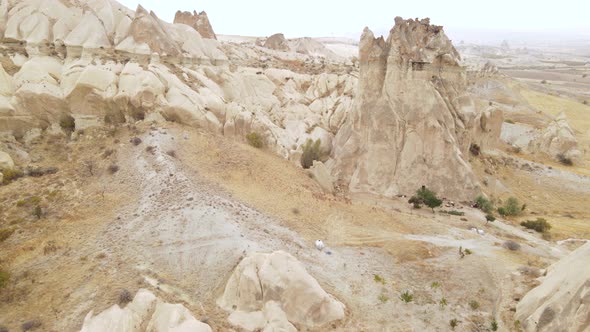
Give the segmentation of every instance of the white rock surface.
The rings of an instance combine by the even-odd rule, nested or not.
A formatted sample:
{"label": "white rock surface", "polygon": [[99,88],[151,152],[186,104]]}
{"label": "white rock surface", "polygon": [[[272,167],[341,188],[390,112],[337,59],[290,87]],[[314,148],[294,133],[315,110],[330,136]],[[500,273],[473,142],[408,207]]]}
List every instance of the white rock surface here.
{"label": "white rock surface", "polygon": [[138,291],[132,302],[128,304],[123,308],[117,305],[115,305],[99,314],[95,316],[90,312],[85,318],[81,332],[144,332],[211,332],[212,330],[208,325],[198,321],[192,315],[185,307],[180,304],[169,304],[161,301],[154,294],[147,290],[143,289]]}
{"label": "white rock surface", "polygon": [[0,151],[0,170],[7,169],[11,169],[15,166],[13,161],[9,154],[2,151]]}
{"label": "white rock surface", "polygon": [[517,306],[516,318],[520,320],[525,331],[530,332],[571,331],[590,331],[590,263],[590,241],[549,268],[547,276],[542,278],[541,284],[525,295]]}
{"label": "white rock surface", "polygon": [[259,253],[248,256],[236,267],[227,284],[224,292],[218,303],[221,307],[231,313],[229,319],[232,324],[250,331],[260,329],[271,331],[281,330],[280,325],[287,331],[294,331],[293,324],[301,327],[318,329],[328,323],[343,319],[345,315],[345,306],[324,291],[318,283],[292,255],[281,251],[269,254]]}

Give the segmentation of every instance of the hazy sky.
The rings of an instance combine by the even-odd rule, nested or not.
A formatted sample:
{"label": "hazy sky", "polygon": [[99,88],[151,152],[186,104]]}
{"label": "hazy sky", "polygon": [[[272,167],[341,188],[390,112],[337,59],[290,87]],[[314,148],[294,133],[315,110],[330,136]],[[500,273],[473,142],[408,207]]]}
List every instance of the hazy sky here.
{"label": "hazy sky", "polygon": [[405,18],[430,17],[433,24],[443,25],[450,37],[455,39],[471,36],[486,35],[493,31],[504,37],[511,37],[508,31],[535,32],[537,38],[549,37],[567,33],[572,39],[590,36],[590,0],[493,0],[489,1],[471,0],[359,0],[355,1],[345,0],[336,1],[312,0],[283,1],[277,0],[236,0],[232,1],[216,0],[120,0],[118,1],[134,10],[140,2],[147,10],[152,10],[163,20],[171,22],[177,10],[189,10],[206,11],[216,33],[252,36],[267,36],[277,32],[283,32],[288,38],[306,36],[316,37],[325,36],[358,36],[366,25],[377,33],[385,33],[393,26],[395,16],[401,16]]}

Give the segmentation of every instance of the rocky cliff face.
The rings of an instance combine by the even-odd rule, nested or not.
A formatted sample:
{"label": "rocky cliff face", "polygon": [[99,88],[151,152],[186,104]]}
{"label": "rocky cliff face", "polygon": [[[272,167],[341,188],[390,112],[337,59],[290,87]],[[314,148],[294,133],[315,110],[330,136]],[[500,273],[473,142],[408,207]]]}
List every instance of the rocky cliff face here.
{"label": "rocky cliff face", "polygon": [[[358,91],[351,114],[336,137],[334,150],[330,164],[333,173],[342,185],[349,188],[351,192],[368,192],[386,196],[411,193],[424,184],[445,196],[457,198],[472,198],[480,190],[466,155],[472,143],[493,145],[499,135],[501,123],[501,113],[492,109],[481,112],[466,92],[464,72],[459,64],[460,57],[440,26],[431,25],[428,20],[404,20],[398,17],[388,39],[376,38],[370,30],[365,29],[360,41],[360,74]],[[476,143],[475,136],[481,136]]]}
{"label": "rocky cliff face", "polygon": [[212,39],[218,39],[213,29],[206,13],[203,10],[200,14],[195,11],[191,14],[190,12],[186,12],[178,11],[175,16],[174,24],[185,24],[190,26],[194,28],[203,38]]}
{"label": "rocky cliff face", "polygon": [[547,275],[539,286],[530,291],[518,304],[516,316],[521,322],[525,331],[530,332],[569,331],[587,331],[590,327],[590,265],[586,264],[590,258],[590,244],[589,242],[549,268]]}

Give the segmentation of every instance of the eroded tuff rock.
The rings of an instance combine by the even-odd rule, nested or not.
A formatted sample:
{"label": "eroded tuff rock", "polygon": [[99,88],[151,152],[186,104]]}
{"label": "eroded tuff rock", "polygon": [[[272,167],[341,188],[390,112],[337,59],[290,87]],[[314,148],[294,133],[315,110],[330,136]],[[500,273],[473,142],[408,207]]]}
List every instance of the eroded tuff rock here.
{"label": "eroded tuff rock", "polygon": [[517,306],[516,316],[520,321],[525,331],[530,332],[571,331],[588,331],[590,327],[590,265],[586,263],[590,260],[590,241],[555,264],[548,269],[547,276],[543,278],[542,283],[524,296]]}
{"label": "eroded tuff rock", "polygon": [[184,331],[199,332],[212,332],[211,328],[206,324],[195,319],[187,308],[180,304],[171,304],[163,302],[148,290],[143,289],[138,291],[132,302],[128,303],[123,309],[119,305],[115,305],[99,314],[95,316],[90,312],[85,318],[81,332],[101,332],[105,331],[116,332],[180,332]]}
{"label": "eroded tuff rock", "polygon": [[263,47],[264,47],[275,50],[282,51],[289,51],[290,49],[289,45],[285,37],[282,33],[277,33],[267,38],[263,45]]}
{"label": "eroded tuff rock", "polygon": [[578,142],[573,131],[568,122],[565,113],[562,112],[543,130],[539,132],[536,136],[530,143],[530,149],[536,152],[544,153],[553,158],[560,155],[573,160],[579,159],[582,153],[578,148]]}
{"label": "eroded tuff rock", "polygon": [[2,151],[0,151],[0,170],[10,169],[14,168],[14,163],[12,159],[9,154]]}
{"label": "eroded tuff rock", "polygon": [[249,331],[261,330],[270,331],[296,331],[295,326],[306,328],[319,328],[328,323],[343,319],[345,314],[345,306],[324,291],[318,283],[292,255],[281,251],[269,254],[259,253],[245,258],[235,269],[228,282],[222,297],[218,301],[219,306],[231,313],[229,321],[233,324]]}
{"label": "eroded tuff rock", "polygon": [[[332,172],[341,184],[352,192],[368,192],[390,197],[402,193],[409,194],[424,184],[445,196],[463,199],[473,198],[479,191],[479,185],[472,171],[467,155],[470,144],[477,143],[483,149],[493,146],[499,137],[502,113],[493,109],[483,112],[477,108],[473,100],[466,92],[464,70],[459,66],[460,57],[440,26],[431,25],[428,20],[404,20],[398,17],[388,39],[376,38],[369,29],[365,29],[360,42],[360,74],[358,92],[349,118],[336,137],[334,150],[330,164]],[[477,135],[484,135],[476,140]]]}
{"label": "eroded tuff rock", "polygon": [[178,10],[174,19],[174,24],[180,23],[181,24],[185,24],[195,29],[203,38],[212,39],[218,39],[212,27],[207,15],[205,11],[198,13],[195,11],[191,13],[187,11],[183,12]]}

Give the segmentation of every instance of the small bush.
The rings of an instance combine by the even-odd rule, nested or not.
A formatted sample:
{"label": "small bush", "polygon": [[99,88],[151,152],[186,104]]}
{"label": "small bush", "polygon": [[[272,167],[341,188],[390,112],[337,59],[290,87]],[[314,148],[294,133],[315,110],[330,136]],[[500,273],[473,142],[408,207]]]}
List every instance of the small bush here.
{"label": "small bush", "polygon": [[414,208],[419,208],[423,204],[431,208],[434,213],[434,208],[438,207],[442,205],[442,201],[437,197],[435,193],[424,186],[422,188],[417,191],[416,195],[410,198],[409,203],[414,204]]}
{"label": "small bush", "polygon": [[494,207],[493,204],[490,200],[485,197],[480,195],[476,199],[475,203],[475,207],[488,214],[492,212]]}
{"label": "small bush", "polygon": [[32,212],[33,216],[37,217],[37,219],[41,219],[41,218],[43,215],[43,210],[38,204],[33,210]]}
{"label": "small bush", "polygon": [[24,174],[22,171],[15,169],[4,169],[6,170],[2,170],[3,178],[3,184],[8,184],[24,176]]}
{"label": "small bush", "polygon": [[452,211],[439,211],[442,213],[451,215],[456,216],[463,216],[466,214],[463,212],[458,211],[454,210],[450,210]]}
{"label": "small bush", "polygon": [[469,303],[469,307],[473,310],[475,310],[479,309],[480,305],[477,301],[473,300],[472,299]]}
{"label": "small bush", "polygon": [[552,228],[551,224],[546,221],[546,219],[542,218],[538,218],[534,221],[530,220],[521,223],[521,226],[526,227],[524,228],[535,230],[535,231],[540,233],[544,233],[548,231]]}
{"label": "small bush", "polygon": [[318,138],[315,142],[310,139],[303,145],[303,154],[301,158],[301,164],[304,169],[308,169],[312,167],[314,161],[319,161],[321,158],[321,140]]}
{"label": "small bush", "polygon": [[453,331],[458,325],[459,323],[460,322],[456,319],[451,319],[449,322],[449,324]]}
{"label": "small bush", "polygon": [[1,289],[7,286],[10,279],[10,273],[0,267],[0,289]]}
{"label": "small bush", "polygon": [[509,197],[503,206],[498,209],[498,213],[503,216],[516,216],[520,215],[522,211],[522,207],[518,200],[514,197]]}
{"label": "small bush", "polygon": [[259,149],[263,147],[264,146],[262,138],[259,134],[255,132],[252,132],[248,134],[247,133],[246,137],[248,144],[255,148],[257,148]]}
{"label": "small bush", "polygon": [[14,233],[14,229],[0,229],[0,243],[1,243],[8,239]]}
{"label": "small bush", "polygon": [[563,154],[558,154],[557,156],[557,160],[562,164],[567,166],[571,166],[573,165],[573,161],[569,158],[567,157]]}
{"label": "small bush", "polygon": [[142,141],[139,137],[135,137],[131,139],[130,142],[131,143],[135,146],[141,145]]}
{"label": "small bush", "polygon": [[133,301],[133,297],[131,293],[126,289],[124,289],[120,291],[118,298],[118,302],[121,307],[123,307],[127,305],[129,303]]}
{"label": "small bush", "polygon": [[441,307],[442,308],[446,307],[448,303],[447,302],[446,298],[443,297],[439,302],[439,304]]}
{"label": "small bush", "polygon": [[374,277],[374,281],[378,283],[385,284],[385,279],[379,275],[375,274]]}
{"label": "small bush", "polygon": [[400,295],[400,299],[404,302],[407,303],[409,303],[413,301],[413,294],[407,290]]}
{"label": "small bush", "polygon": [[74,132],[75,130],[75,120],[72,116],[67,114],[63,114],[59,119],[59,124],[62,129],[67,133],[70,134]]}
{"label": "small bush", "polygon": [[521,245],[511,240],[509,240],[504,242],[503,247],[507,249],[512,251],[516,251],[520,249]]}
{"label": "small bush", "polygon": [[492,222],[493,222],[497,219],[496,218],[493,214],[487,214],[486,217],[486,221],[487,223]]}
{"label": "small bush", "polygon": [[436,289],[441,287],[441,283],[439,282],[433,282],[432,281],[431,288]]}
{"label": "small bush", "polygon": [[109,166],[107,170],[109,174],[113,175],[114,174],[118,172],[120,168],[119,167],[118,165],[114,164],[113,164]]}
{"label": "small bush", "polygon": [[471,144],[470,149],[471,154],[475,156],[479,156],[481,152],[481,149],[479,145],[474,143],[475,144]]}
{"label": "small bush", "polygon": [[490,326],[491,331],[497,331],[498,329],[498,324],[496,320],[494,319],[491,323],[491,328]]}
{"label": "small bush", "polygon": [[464,251],[465,255],[472,255],[473,253],[473,251],[469,249],[465,249]]}
{"label": "small bush", "polygon": [[379,301],[382,303],[386,303],[389,299],[385,294],[381,294],[379,297]]}
{"label": "small bush", "polygon": [[36,319],[25,322],[21,326],[21,328],[23,332],[34,330],[42,326],[42,324],[40,320]]}

